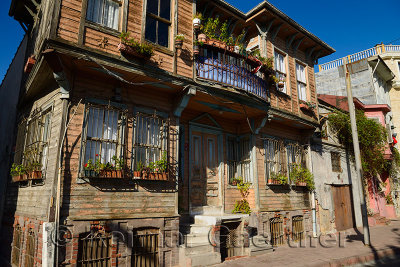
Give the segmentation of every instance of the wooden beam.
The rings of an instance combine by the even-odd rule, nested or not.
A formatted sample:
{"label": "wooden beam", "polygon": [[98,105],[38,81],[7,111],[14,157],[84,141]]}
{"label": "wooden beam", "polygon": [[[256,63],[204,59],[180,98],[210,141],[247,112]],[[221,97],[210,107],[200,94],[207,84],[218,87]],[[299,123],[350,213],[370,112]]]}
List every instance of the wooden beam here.
{"label": "wooden beam", "polygon": [[297,39],[294,43],[293,48],[295,52],[296,52],[298,48],[302,42],[305,38],[305,36],[301,37],[303,38]]}
{"label": "wooden beam", "polygon": [[235,20],[235,23],[234,21],[229,32],[230,34],[230,36],[233,32],[238,22],[238,20]]}
{"label": "wooden beam", "polygon": [[207,2],[203,9],[203,10],[202,14],[205,19],[204,15],[205,16],[209,3],[210,2]]}
{"label": "wooden beam", "polygon": [[292,34],[293,35],[287,37],[286,40],[286,45],[287,49],[290,49],[293,42],[295,38],[298,34],[299,33],[296,33]]}
{"label": "wooden beam", "polygon": [[255,22],[255,24],[260,35],[265,35],[266,33],[266,27],[262,25],[258,24],[260,23]]}
{"label": "wooden beam", "polygon": [[271,28],[273,23],[275,20],[275,18],[272,18],[269,22],[266,28],[266,32],[269,32]]}
{"label": "wooden beam", "polygon": [[316,47],[317,46],[312,46],[314,47],[311,47],[306,50],[306,58],[310,59],[312,54],[314,51]]}
{"label": "wooden beam", "polygon": [[33,18],[35,21],[36,17],[36,13],[31,10],[27,5],[24,5],[27,10]]}
{"label": "wooden beam", "polygon": [[281,24],[277,25],[274,29],[271,34],[272,34],[271,37],[271,41],[274,41],[281,28],[283,24],[282,22]]}
{"label": "wooden beam", "polygon": [[312,55],[312,59],[313,63],[316,63],[318,58],[319,58],[320,54],[321,54],[322,50],[318,50]]}
{"label": "wooden beam", "polygon": [[258,128],[257,127],[254,133],[256,134],[259,134],[259,132],[265,125],[269,118],[269,115],[268,112],[261,122]]}
{"label": "wooden beam", "polygon": [[196,95],[196,88],[191,86],[189,86],[189,87],[182,97],[174,110],[174,116],[179,117],[180,117],[183,111],[186,107],[187,106],[189,101],[192,96]]}

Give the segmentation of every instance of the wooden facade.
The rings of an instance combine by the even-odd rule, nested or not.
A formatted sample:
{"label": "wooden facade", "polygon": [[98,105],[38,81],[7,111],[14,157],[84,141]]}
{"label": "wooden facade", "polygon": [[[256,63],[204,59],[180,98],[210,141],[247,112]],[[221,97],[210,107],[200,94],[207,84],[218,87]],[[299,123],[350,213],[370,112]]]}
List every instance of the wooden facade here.
{"label": "wooden facade", "polygon": [[[25,92],[20,100],[20,122],[51,108],[51,126],[46,167],[40,182],[27,181],[10,184],[7,194],[6,237],[11,246],[15,228],[32,226],[32,234],[43,235],[43,224],[49,222],[68,230],[66,246],[55,246],[57,257],[45,261],[57,260],[66,266],[74,266],[96,260],[82,250],[85,234],[106,237],[112,249],[106,253],[106,263],[115,266],[138,266],[142,254],[138,248],[141,238],[149,238],[157,247],[145,248],[153,253],[149,264],[167,266],[182,265],[178,246],[185,242],[179,239],[179,228],[186,219],[204,215],[222,218],[232,214],[235,204],[242,197],[231,179],[241,177],[251,183],[247,199],[253,214],[261,223],[254,226],[259,234],[270,232],[270,218],[282,216],[305,216],[304,227],[310,228],[310,204],[309,193],[305,188],[297,186],[272,186],[267,184],[265,138],[270,137],[277,138],[286,143],[305,144],[318,123],[318,112],[301,109],[297,86],[296,63],[305,67],[307,100],[311,104],[317,104],[314,74],[314,62],[321,57],[335,51],[271,5],[265,2],[245,14],[223,1],[205,1],[174,0],[170,2],[169,20],[162,18],[159,22],[168,24],[167,45],[153,44],[155,54],[147,59],[130,57],[119,51],[120,32],[129,32],[139,43],[152,43],[145,38],[148,0],[117,0],[119,16],[114,28],[90,21],[87,15],[91,0],[68,0],[42,1],[36,14],[27,14],[20,1],[14,0],[9,13],[27,26],[32,39],[29,50],[36,60],[31,72],[26,74],[23,84]],[[197,68],[201,57],[193,55],[193,44],[198,35],[193,29],[192,21],[194,12],[202,12],[205,17],[219,17],[221,21],[228,20],[231,33],[237,35],[244,30],[249,49],[260,49],[262,56],[273,57],[276,50],[285,55],[287,93],[279,92],[278,88],[263,81],[264,77],[247,72],[251,80],[259,81],[257,92],[245,82],[243,88],[221,81],[216,77],[208,80],[200,77]],[[166,156],[168,179],[152,179],[134,177],[138,165],[136,145],[139,113],[169,121],[164,146]],[[96,157],[103,158],[103,148],[115,143],[120,150],[107,149],[123,160],[124,174],[118,178],[93,177],[88,174],[89,142],[95,143]],[[103,122],[101,135],[89,136],[88,125],[99,119],[92,114],[93,110],[110,110],[119,114],[116,130],[118,137],[103,137],[111,126]],[[40,266],[46,257],[39,249],[43,241],[39,237],[36,252],[28,259]],[[176,48],[174,42],[176,34],[186,35],[181,49]],[[145,143],[143,147],[150,156],[154,143]],[[114,230],[124,237],[109,237]],[[135,238],[140,241],[136,245],[128,244]],[[242,215],[233,218],[240,223]],[[165,247],[163,242],[172,243]],[[103,164],[110,160],[101,160]]]}

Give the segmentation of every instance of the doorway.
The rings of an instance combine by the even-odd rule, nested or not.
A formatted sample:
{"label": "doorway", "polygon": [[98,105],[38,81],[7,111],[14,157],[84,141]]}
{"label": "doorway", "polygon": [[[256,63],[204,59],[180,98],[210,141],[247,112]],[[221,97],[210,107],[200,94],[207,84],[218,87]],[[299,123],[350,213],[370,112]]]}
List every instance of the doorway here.
{"label": "doorway", "polygon": [[335,222],[337,231],[342,231],[354,227],[354,219],[352,202],[351,185],[344,185],[342,186],[332,186],[332,195],[334,203],[335,213]]}

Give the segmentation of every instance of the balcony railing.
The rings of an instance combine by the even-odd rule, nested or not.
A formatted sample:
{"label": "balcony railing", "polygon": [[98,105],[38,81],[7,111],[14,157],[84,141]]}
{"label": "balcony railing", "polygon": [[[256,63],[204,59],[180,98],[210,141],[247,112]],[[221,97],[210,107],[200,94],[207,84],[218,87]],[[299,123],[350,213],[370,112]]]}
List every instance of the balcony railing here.
{"label": "balcony railing", "polygon": [[378,45],[374,47],[345,57],[319,65],[319,71],[327,70],[335,68],[344,65],[345,60],[347,64],[350,63],[358,61],[372,56],[377,55],[388,52],[400,52],[400,45],[385,45],[381,44],[383,45]]}
{"label": "balcony railing", "polygon": [[266,83],[260,74],[254,74],[251,72],[257,65],[251,62],[241,55],[222,50],[215,49],[212,47],[205,47],[202,54],[196,58],[196,70],[197,78],[200,78],[212,81],[225,85],[230,86],[244,90],[261,98],[266,99],[267,95],[266,90],[267,86]]}

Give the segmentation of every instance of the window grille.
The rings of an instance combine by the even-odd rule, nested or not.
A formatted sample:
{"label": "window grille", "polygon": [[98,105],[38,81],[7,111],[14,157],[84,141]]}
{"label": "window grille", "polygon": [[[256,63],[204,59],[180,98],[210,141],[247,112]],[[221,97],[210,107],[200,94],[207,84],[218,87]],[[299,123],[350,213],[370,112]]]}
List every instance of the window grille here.
{"label": "window grille", "polygon": [[21,250],[23,237],[23,233],[21,228],[18,224],[14,229],[14,234],[12,246],[12,252],[11,263],[16,266],[19,266]]}
{"label": "window grille", "polygon": [[280,217],[270,218],[270,226],[271,240],[271,244],[274,246],[282,245],[284,241],[283,221],[283,218]]}
{"label": "window grille", "polygon": [[120,11],[121,1],[115,0],[88,0],[87,13],[87,20],[94,22],[99,24],[113,29],[118,30],[119,26],[119,17]]}
{"label": "window grille", "polygon": [[304,231],[303,216],[299,215],[297,216],[293,216],[292,219],[292,237],[293,241],[297,241],[295,242],[302,240],[304,237]]}
{"label": "window grille", "polygon": [[229,183],[232,183],[234,178],[241,176],[244,182],[248,182],[252,183],[253,181],[251,174],[251,168],[250,151],[251,153],[250,144],[250,139],[246,137],[241,139],[237,142],[237,138],[229,137],[227,141],[227,155],[228,173]]}
{"label": "window grille", "polygon": [[29,267],[34,267],[34,261],[36,248],[35,247],[35,235],[32,229],[31,228],[28,232],[26,243],[26,251],[25,255],[24,266]]}
{"label": "window grille", "polygon": [[299,99],[303,101],[307,101],[307,86],[306,71],[304,66],[300,64],[296,63],[296,72],[297,84]]}
{"label": "window grille", "polygon": [[275,139],[267,139],[264,141],[265,149],[265,164],[266,176],[267,180],[272,178],[275,174],[280,174],[287,175],[286,163],[285,156],[285,149],[283,141]]}
{"label": "window grille", "polygon": [[169,30],[171,23],[171,0],[147,0],[146,14],[145,35],[146,40],[148,40],[154,43],[165,47],[169,47]]}
{"label": "window grille", "polygon": [[99,267],[107,267],[111,266],[111,234],[107,233],[93,232],[87,232],[79,236],[78,251],[78,267],[92,267],[94,266]]}
{"label": "window grille", "polygon": [[132,262],[131,266],[136,267],[140,267],[144,266],[151,267],[159,267],[159,254],[158,247],[159,229],[138,229],[134,231],[132,253]]}
{"label": "window grille", "polygon": [[84,125],[83,152],[83,165],[91,160],[93,164],[99,159],[102,163],[107,163],[114,164],[112,157],[116,156],[120,159],[124,157],[124,146],[125,114],[121,111],[110,106],[106,107],[88,105],[86,112],[86,116]]}
{"label": "window grille", "polygon": [[133,143],[134,163],[133,170],[137,170],[139,165],[148,166],[150,162],[155,162],[161,159],[164,153],[167,153],[168,143],[168,133],[169,125],[168,121],[164,120],[156,115],[151,115],[147,114],[137,113],[135,120]]}
{"label": "window grille", "polygon": [[289,176],[290,178],[290,174],[293,169],[295,165],[300,165],[305,166],[305,160],[303,147],[297,143],[290,143],[286,145],[286,151],[287,155],[288,167]]}
{"label": "window grille", "polygon": [[332,171],[335,172],[340,172],[342,171],[341,166],[341,160],[340,153],[338,152],[333,152],[332,150],[331,155],[331,159]]}

